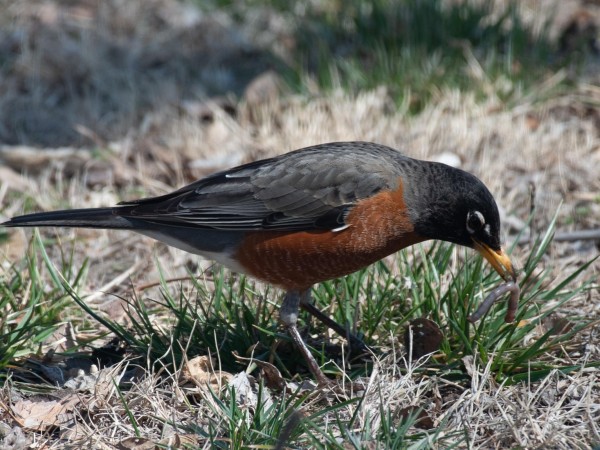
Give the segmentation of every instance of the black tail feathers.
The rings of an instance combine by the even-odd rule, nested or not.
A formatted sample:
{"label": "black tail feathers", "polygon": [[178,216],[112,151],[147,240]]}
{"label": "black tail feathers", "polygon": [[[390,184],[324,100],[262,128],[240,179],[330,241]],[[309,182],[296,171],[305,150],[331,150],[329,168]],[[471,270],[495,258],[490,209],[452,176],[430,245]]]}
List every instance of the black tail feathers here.
{"label": "black tail feathers", "polygon": [[0,226],[13,227],[48,227],[52,226],[63,227],[91,228],[110,229],[126,229],[133,228],[133,223],[126,218],[115,213],[118,208],[91,208],[85,209],[64,210],[29,214],[15,217],[6,222],[0,224]]}

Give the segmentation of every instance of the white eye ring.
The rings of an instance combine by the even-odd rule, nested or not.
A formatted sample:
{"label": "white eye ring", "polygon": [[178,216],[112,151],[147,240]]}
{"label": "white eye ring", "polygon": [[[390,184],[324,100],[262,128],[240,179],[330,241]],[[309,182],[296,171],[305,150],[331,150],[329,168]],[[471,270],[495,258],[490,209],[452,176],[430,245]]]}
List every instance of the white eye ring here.
{"label": "white eye ring", "polygon": [[[482,213],[478,211],[470,211],[467,216],[466,226],[467,230],[470,234],[474,234],[474,233],[482,228],[485,224],[485,219]],[[472,223],[477,219],[478,223]]]}

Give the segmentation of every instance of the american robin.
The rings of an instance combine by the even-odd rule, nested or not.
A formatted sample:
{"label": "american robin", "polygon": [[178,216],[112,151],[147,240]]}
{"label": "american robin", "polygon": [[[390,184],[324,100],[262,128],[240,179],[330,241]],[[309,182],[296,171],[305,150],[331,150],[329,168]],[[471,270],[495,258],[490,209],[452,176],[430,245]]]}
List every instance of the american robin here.
{"label": "american robin", "polygon": [[2,225],[10,227],[59,226],[133,230],[178,248],[210,258],[237,272],[244,273],[282,288],[286,291],[279,317],[306,360],[311,371],[320,384],[328,381],[302,339],[296,326],[300,306],[331,324],[331,320],[311,305],[310,288],[316,283],[349,274],[401,249],[429,239],[439,239],[478,250],[506,281],[516,279],[510,259],[501,248],[499,214],[494,198],[482,182],[470,173],[443,164],[412,159],[387,146],[363,142],[335,142],[304,148],[273,158],[257,161],[214,174],[166,195],[119,203],[116,207],[67,210],[32,214],[16,217]]}

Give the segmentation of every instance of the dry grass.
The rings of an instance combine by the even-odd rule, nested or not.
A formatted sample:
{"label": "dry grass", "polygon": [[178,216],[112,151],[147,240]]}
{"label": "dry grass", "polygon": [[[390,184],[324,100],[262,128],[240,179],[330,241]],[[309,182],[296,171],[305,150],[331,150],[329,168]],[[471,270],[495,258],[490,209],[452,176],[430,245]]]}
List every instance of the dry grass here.
{"label": "dry grass", "polygon": [[[442,89],[420,115],[410,116],[393,102],[385,87],[355,95],[314,91],[311,97],[277,93],[258,105],[251,102],[198,101],[198,89],[207,89],[202,95],[234,91],[241,94],[248,81],[270,65],[262,53],[247,58],[247,49],[219,13],[198,16],[188,24],[184,5],[162,0],[141,7],[138,2],[69,2],[68,8],[41,1],[36,9],[21,2],[6,2],[4,21],[12,23],[0,36],[2,57],[17,58],[21,74],[4,81],[0,103],[0,139],[5,143],[84,147],[62,157],[53,149],[36,162],[24,147],[3,146],[0,160],[15,170],[4,172],[0,192],[4,217],[20,213],[25,205],[30,209],[109,205],[126,198],[163,193],[212,171],[316,143],[341,140],[364,140],[388,144],[418,158],[452,160],[480,177],[494,194],[502,210],[507,243],[526,225],[533,201],[535,216],[525,233],[539,234],[562,202],[557,228],[566,231],[600,226],[600,97],[597,74],[556,95],[553,89],[568,73],[560,72],[541,82],[536,97],[524,96],[509,106],[493,96],[480,100],[470,93]],[[566,375],[556,370],[540,382],[499,385],[493,373],[473,360],[464,361],[472,381],[467,387],[437,377],[416,375],[413,366],[400,362],[402,349],[376,363],[362,390],[324,395],[313,393],[297,408],[305,418],[351,398],[363,401],[344,404],[327,413],[325,435],[340,433],[335,417],[355,418],[355,440],[368,449],[366,427],[373,431],[399,421],[405,407],[422,407],[435,428],[438,449],[457,443],[459,448],[591,448],[600,441],[600,381],[597,369],[583,367],[599,360],[598,327],[587,330],[586,342],[553,356],[567,364],[583,368]],[[95,373],[92,384],[79,390],[77,401],[60,427],[19,427],[8,411],[23,395],[10,379],[0,392],[0,448],[113,448],[124,439],[138,436],[167,445],[187,436],[194,447],[210,448],[209,439],[190,434],[191,426],[227,427],[228,417],[218,398],[227,403],[227,392],[215,396],[199,386],[180,385],[178,375],[120,364]],[[120,295],[131,299],[132,288],[159,281],[158,260],[166,278],[186,277],[188,269],[210,265],[193,256],[129,233],[84,230],[56,232],[50,229],[43,234],[61,244],[47,248],[55,262],[72,250],[75,268],[89,260],[89,270],[78,291],[94,295],[93,303],[114,319],[122,318]],[[597,242],[556,243],[542,263],[559,273],[570,272],[599,254]],[[597,319],[600,312],[600,291],[598,285],[565,307],[564,312]],[[0,249],[5,274],[26,250],[28,234],[15,229]],[[57,86],[83,86],[106,95],[90,98],[82,92],[56,92],[50,105],[45,90]],[[68,347],[63,329],[41,347],[40,354]],[[239,73],[218,71],[225,61],[240,58],[244,61]],[[246,421],[254,417],[256,405],[237,399]],[[121,398],[110,378],[117,376],[131,383]],[[275,403],[290,401],[290,395],[272,389],[269,394]],[[529,245],[519,245],[514,252],[517,263],[528,255]],[[84,325],[74,308],[62,320]],[[585,277],[598,279],[600,262],[589,267]],[[28,51],[15,52],[13,47],[26,41]],[[148,289],[144,295],[158,296],[158,289]],[[155,20],[161,20],[161,33],[155,33]],[[119,64],[106,65],[108,53]],[[73,68],[73,51],[81,63]]]}

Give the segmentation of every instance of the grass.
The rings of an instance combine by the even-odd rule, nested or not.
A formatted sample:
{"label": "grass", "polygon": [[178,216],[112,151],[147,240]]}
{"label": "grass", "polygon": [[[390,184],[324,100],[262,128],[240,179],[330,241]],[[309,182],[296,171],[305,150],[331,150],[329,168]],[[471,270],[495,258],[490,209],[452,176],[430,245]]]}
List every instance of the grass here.
{"label": "grass", "polygon": [[[590,263],[581,266],[561,280],[547,280],[548,271],[534,271],[550,245],[555,221],[533,247],[521,274],[523,288],[516,324],[504,324],[504,301],[473,327],[466,319],[486,292],[501,281],[477,256],[444,243],[414,247],[400,253],[393,263],[382,262],[345,278],[324,283],[315,289],[315,302],[339,322],[355,324],[376,353],[360,360],[345,359],[340,340],[323,338],[327,333],[323,326],[311,327],[310,341],[328,374],[344,384],[371,378],[380,370],[392,371],[392,377],[408,378],[418,385],[433,377],[466,389],[474,376],[465,362],[466,357],[484,368],[498,382],[506,385],[543,380],[554,372],[573,373],[583,368],[558,358],[555,351],[569,352],[591,321],[583,317],[569,317],[572,327],[566,332],[545,331],[543,319],[559,311],[564,303],[587,292],[590,281],[575,283],[585,272]],[[1,348],[10,349],[1,360],[4,374],[34,351],[55,331],[61,319],[60,310],[71,299],[125,344],[127,359],[148,367],[149,373],[175,374],[188,358],[207,353],[218,358],[219,369],[234,373],[254,372],[256,367],[237,355],[273,362],[287,380],[301,380],[310,376],[285,334],[277,330],[278,293],[218,268],[197,278],[191,273],[188,281],[173,287],[163,276],[158,300],[136,292],[127,303],[128,327],[91,308],[76,291],[86,267],[73,267],[72,260],[64,257],[59,270],[45,251],[45,245],[37,231],[23,273],[14,268],[12,280],[3,282],[2,304],[14,311],[2,323]],[[189,404],[190,411],[207,406],[209,411],[198,423],[182,418],[170,424],[216,448],[246,448],[250,445],[276,446],[281,436],[294,445],[321,448],[367,448],[374,443],[380,448],[427,448],[431,445],[445,446],[464,441],[461,433],[455,430],[448,436],[444,421],[424,432],[415,427],[420,413],[415,406],[400,416],[397,410],[389,410],[382,386],[365,388],[371,395],[344,394],[335,401],[322,399],[317,392],[305,391],[276,392],[264,386],[264,377],[258,382],[256,403],[252,404],[232,385],[223,392],[203,391],[205,406]],[[409,320],[424,316],[437,322],[443,331],[443,343],[433,357],[419,363],[407,361],[395,350]],[[116,387],[121,410],[137,437],[143,435],[137,416],[129,407],[127,382]],[[358,419],[364,402],[378,409],[376,426],[371,415]],[[47,271],[51,284],[51,291],[41,289],[40,271]],[[17,308],[14,299],[23,295],[26,307]],[[156,415],[154,423],[170,423],[172,419]],[[23,278],[31,279],[29,291],[23,293]],[[586,367],[596,367],[600,363],[591,361]],[[456,255],[465,260],[455,265]],[[18,322],[14,317],[27,317]]]}
{"label": "grass", "polygon": [[[529,93],[537,92],[541,80],[548,79],[561,68],[574,62],[560,53],[548,35],[552,16],[550,14],[534,33],[531,26],[523,22],[519,9],[519,2],[509,1],[498,4],[471,1],[445,2],[438,0],[377,0],[366,2],[355,0],[340,2],[299,2],[291,12],[289,3],[275,0],[258,0],[251,3],[256,7],[271,8],[285,15],[293,16],[295,45],[290,65],[282,72],[291,86],[306,93],[306,76],[323,89],[342,88],[347,92],[359,92],[385,86],[397,103],[413,114],[419,112],[445,88],[474,91],[482,98],[492,95],[509,104]],[[218,3],[220,7],[230,10],[240,23],[245,23],[247,4],[229,0]],[[196,2],[201,7],[207,7],[207,2]],[[560,92],[560,86],[554,85],[554,92]]]}
{"label": "grass", "polygon": [[46,285],[39,271],[39,265],[35,254],[31,253],[29,258],[25,261],[27,271],[23,272],[12,266],[0,278],[0,310],[4,311],[0,318],[0,370],[8,367],[14,361],[37,353],[42,345],[61,325],[61,311],[69,300],[64,294],[61,288],[48,290]]}
{"label": "grass", "polygon": [[[309,345],[339,389],[324,393],[303,388],[309,373],[277,320],[281,292],[215,267],[201,272],[189,267],[186,279],[169,280],[172,258],[156,259],[161,287],[132,289],[122,282],[115,288],[128,312],[117,320],[86,300],[91,278],[109,276],[131,260],[129,245],[107,240],[118,251],[98,259],[89,241],[66,244],[48,234],[36,235],[23,261],[3,262],[0,277],[0,448],[9,441],[6,425],[21,429],[14,408],[25,399],[37,404],[66,394],[81,400],[65,425],[24,430],[29,441],[55,448],[71,445],[87,448],[99,442],[114,445],[135,436],[167,449],[174,435],[191,448],[572,448],[591,448],[600,442],[597,373],[597,320],[591,305],[597,297],[594,260],[581,264],[550,241],[555,227],[582,226],[597,214],[597,203],[576,200],[596,180],[594,111],[577,116],[577,106],[598,104],[596,91],[573,89],[579,61],[566,59],[548,37],[546,22],[536,32],[522,20],[518,2],[468,2],[391,0],[296,3],[294,12],[281,0],[196,1],[208,14],[200,29],[209,33],[210,13],[219,8],[231,17],[234,36],[252,21],[254,8],[265,8],[286,25],[284,36],[294,42],[281,59],[274,57],[273,42],[248,55],[230,48],[216,60],[222,80],[212,80],[207,74],[214,69],[197,36],[181,25],[165,22],[165,34],[148,32],[164,19],[144,4],[125,10],[111,1],[69,16],[69,22],[30,22],[13,33],[32,45],[26,52],[3,53],[5,79],[24,90],[9,90],[0,108],[8,119],[4,141],[49,146],[90,144],[108,168],[127,198],[161,190],[199,175],[185,164],[231,151],[224,141],[249,151],[243,157],[271,156],[293,146],[343,139],[367,139],[405,147],[407,153],[428,158],[445,150],[458,154],[465,168],[480,175],[513,217],[527,217],[529,196],[520,191],[524,173],[536,180],[541,207],[554,211],[553,194],[577,205],[571,210],[564,208],[530,249],[514,248],[523,264],[520,277],[522,295],[516,324],[504,324],[505,302],[500,302],[475,326],[465,319],[500,280],[472,251],[440,243],[415,247],[345,278],[320,284],[313,291],[316,304],[371,345],[373,355],[350,355],[342,339],[302,314],[300,323]],[[180,101],[223,93],[223,80],[232,82],[225,90],[240,94],[254,75],[275,66],[297,95],[254,117],[217,115],[204,123],[179,111]],[[102,189],[116,187],[102,180],[86,190],[51,168],[42,174],[37,194],[0,190],[5,216],[42,208],[106,203]],[[224,383],[222,389],[183,381],[180,373],[190,358],[207,354],[215,359],[215,367],[248,380],[248,390]],[[411,361],[402,337],[409,322],[423,316],[439,324],[443,338],[439,349],[427,358]],[[273,388],[259,361],[273,363],[286,387]],[[85,376],[66,369],[84,360]],[[522,126],[524,114],[540,120],[535,126]],[[570,148],[570,161],[557,157],[560,148]],[[47,375],[54,370],[65,376],[60,383]],[[562,91],[568,93],[555,102],[545,100]],[[118,68],[106,54],[128,63]],[[127,142],[107,145],[129,132]],[[43,51],[40,42],[51,42],[52,51]],[[36,68],[52,68],[41,79]],[[533,229],[546,220],[542,210]],[[83,26],[76,17],[94,17]],[[226,29],[221,36],[227,45],[231,36]],[[84,70],[73,74],[74,60]],[[585,61],[586,51],[572,53]],[[8,237],[0,230],[0,246]],[[39,92],[54,94],[51,102]],[[172,155],[185,155],[174,164]]]}

